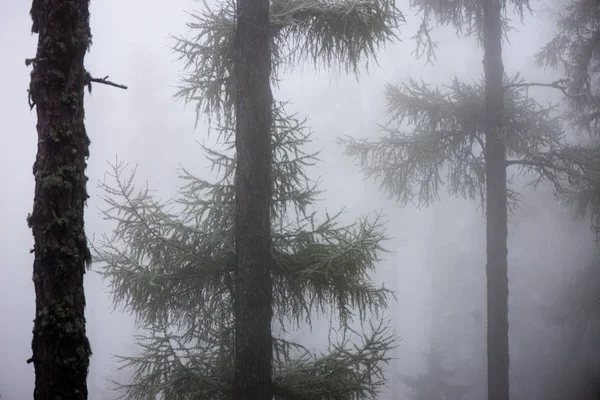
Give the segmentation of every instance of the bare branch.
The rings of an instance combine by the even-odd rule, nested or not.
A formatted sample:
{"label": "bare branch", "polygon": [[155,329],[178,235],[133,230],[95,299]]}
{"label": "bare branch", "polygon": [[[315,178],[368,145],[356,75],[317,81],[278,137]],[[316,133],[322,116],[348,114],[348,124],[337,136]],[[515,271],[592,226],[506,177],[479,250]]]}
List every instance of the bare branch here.
{"label": "bare branch", "polygon": [[128,87],[124,85],[118,84],[108,80],[109,76],[105,76],[104,78],[93,78],[88,71],[87,73],[86,71],[86,77],[85,84],[88,86],[88,90],[91,94],[92,88],[92,83],[98,83],[126,90],[128,89]]}

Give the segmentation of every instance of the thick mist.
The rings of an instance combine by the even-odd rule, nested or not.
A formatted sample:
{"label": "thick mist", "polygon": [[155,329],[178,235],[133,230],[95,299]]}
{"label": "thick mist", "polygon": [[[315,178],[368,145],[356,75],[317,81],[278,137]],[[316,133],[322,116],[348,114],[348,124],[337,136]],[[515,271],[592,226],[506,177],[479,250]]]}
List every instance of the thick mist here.
{"label": "thick mist", "polygon": [[[361,138],[381,136],[376,124],[385,122],[383,88],[386,83],[398,83],[409,75],[436,85],[447,83],[452,75],[477,81],[482,75],[482,53],[473,38],[458,38],[452,29],[440,29],[433,32],[439,45],[433,66],[413,57],[414,42],[410,39],[420,22],[409,13],[401,30],[403,42],[387,47],[379,56],[379,62],[357,79],[353,76],[333,77],[308,65],[300,72],[284,77],[274,93],[277,99],[293,101],[290,110],[309,117],[309,124],[315,135],[310,150],[322,150],[320,167],[310,170],[314,178],[322,177],[320,208],[331,210],[346,208],[343,221],[350,222],[363,215],[383,212],[390,240],[384,242],[387,251],[373,279],[397,293],[389,313],[395,329],[402,339],[388,367],[389,390],[381,399],[407,399],[401,377],[423,373],[431,335],[439,335],[449,353],[446,363],[457,370],[457,380],[470,385],[464,399],[481,399],[485,389],[485,319],[485,224],[480,204],[445,196],[429,208],[401,207],[381,191],[376,181],[365,180],[356,166],[335,143],[341,134]],[[87,170],[89,198],[86,213],[86,228],[90,241],[111,230],[112,224],[100,218],[98,209],[103,206],[97,185],[116,158],[137,166],[137,181],[168,198],[179,184],[176,170],[180,165],[203,177],[210,173],[198,142],[209,142],[206,120],[195,126],[195,109],[173,99],[182,66],[171,49],[170,35],[185,34],[188,12],[201,5],[191,0],[165,2],[105,0],[91,3],[92,50],[86,57],[86,68],[92,73],[129,86],[129,91],[119,91],[97,85],[86,99],[86,126],[92,142]],[[33,367],[25,362],[31,355],[31,336],[34,314],[32,236],[25,219],[32,207],[34,182],[31,170],[36,151],[35,112],[26,105],[30,71],[24,61],[35,54],[36,38],[30,34],[29,2],[7,1],[0,3],[0,47],[2,54],[0,107],[5,125],[0,134],[4,145],[0,159],[0,222],[0,323],[0,392],[3,400],[29,399],[33,391]],[[544,305],[549,306],[566,290],[570,278],[594,261],[597,251],[587,219],[575,220],[573,210],[559,205],[548,186],[523,190],[523,203],[509,220],[509,256],[511,347],[511,382],[514,399],[550,398],[544,387],[560,369],[559,354],[562,350],[585,355],[592,351],[593,336],[574,344],[564,329],[552,336],[534,323]],[[113,354],[130,354],[135,351],[133,317],[113,309],[107,282],[103,282],[93,269],[86,275],[87,329],[93,352],[89,377],[90,400],[116,399],[109,379],[126,379],[128,371],[118,371]],[[518,72],[533,80],[552,81],[554,72],[534,68],[534,53],[552,36],[554,25],[538,15],[521,24],[516,19],[504,52],[505,70],[510,74]],[[327,345],[327,320],[310,332],[298,332],[318,348]],[[588,371],[598,362],[592,358],[575,367]],[[556,99],[556,93],[535,89],[541,99]],[[433,280],[433,272],[442,270],[444,279]],[[585,383],[572,381],[573,388]]]}

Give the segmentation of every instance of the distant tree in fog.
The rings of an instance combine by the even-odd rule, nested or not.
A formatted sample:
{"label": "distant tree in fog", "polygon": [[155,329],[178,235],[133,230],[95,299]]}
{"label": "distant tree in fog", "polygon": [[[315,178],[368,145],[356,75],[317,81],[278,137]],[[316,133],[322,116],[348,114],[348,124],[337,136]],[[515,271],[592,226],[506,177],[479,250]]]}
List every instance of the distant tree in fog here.
{"label": "distant tree in fog", "polygon": [[444,354],[438,343],[432,342],[429,348],[425,354],[425,371],[417,376],[401,376],[403,382],[409,389],[408,398],[412,400],[462,400],[464,395],[470,390],[468,385],[456,383],[456,377],[453,369],[444,366]]}
{"label": "distant tree in fog", "polygon": [[[506,16],[507,3],[512,3],[520,16],[530,7],[527,0],[458,2],[415,1],[414,5],[425,13],[419,36],[420,49],[430,49],[428,56],[432,56],[429,22],[434,17],[438,23],[454,25],[459,32],[463,29],[476,34],[484,50],[484,78],[482,82],[467,83],[454,77],[445,88],[434,88],[413,78],[398,86],[388,84],[385,93],[390,121],[383,129],[388,135],[377,141],[348,139],[341,141],[348,155],[355,157],[366,175],[381,179],[381,187],[403,205],[414,202],[424,206],[437,199],[439,188],[444,184],[451,194],[480,201],[486,211],[487,265],[487,305],[488,399],[509,399],[507,236],[508,209],[519,202],[518,188],[510,187],[514,177],[521,174],[529,176],[533,185],[545,180],[553,183],[557,193],[564,195],[572,181],[582,177],[589,149],[568,145],[554,106],[543,106],[529,95],[528,88],[532,86],[544,86],[563,90],[563,82],[531,83],[518,76],[508,77],[504,75],[501,52],[501,37],[509,26]],[[508,170],[515,173],[507,176]]]}
{"label": "distant tree in fog", "polygon": [[[111,183],[102,184],[108,205],[103,215],[117,223],[115,231],[95,246],[95,260],[103,264],[102,272],[111,282],[115,303],[136,314],[138,325],[149,333],[138,338],[142,353],[121,359],[134,370],[133,379],[120,385],[128,399],[144,399],[159,394],[168,399],[230,399],[234,364],[235,287],[233,282],[236,254],[234,226],[236,186],[235,169],[235,85],[231,78],[236,5],[229,1],[215,11],[208,9],[194,15],[193,40],[178,39],[176,48],[188,67],[179,95],[187,101],[196,102],[198,116],[207,115],[218,134],[219,148],[202,147],[220,178],[211,183],[184,170],[180,175],[183,185],[173,200],[161,201],[146,190],[136,191],[132,176],[124,178],[125,164],[115,163]],[[386,380],[382,372],[396,341],[383,316],[392,292],[374,285],[369,278],[381,254],[384,231],[379,219],[362,219],[349,226],[340,226],[337,215],[315,215],[317,188],[304,171],[317,162],[316,154],[303,152],[303,146],[311,139],[304,120],[285,112],[283,103],[274,101],[271,132],[272,173],[273,299],[274,326],[282,330],[282,335],[273,337],[273,392],[276,399],[375,399]],[[273,36],[273,83],[282,68],[294,68],[299,61],[308,60],[334,70],[359,71],[359,67],[375,55],[375,49],[394,38],[394,30],[401,17],[391,1],[332,2],[306,1],[275,1],[270,4]],[[322,353],[286,339],[286,333],[320,316],[339,319],[339,333],[330,328],[329,349]],[[360,322],[363,330],[353,331],[353,322]]]}
{"label": "distant tree in fog", "polygon": [[[583,167],[581,175],[574,179],[564,195],[567,202],[575,205],[580,216],[590,217],[595,234],[600,236],[600,146],[598,139],[600,132],[600,2],[593,0],[570,0],[557,17],[557,34],[537,55],[538,65],[560,69],[565,74],[561,89],[564,94],[566,119],[570,128],[590,139],[579,148],[579,161]],[[554,297],[553,301],[543,309],[544,321],[553,330],[559,329],[569,344],[561,355],[561,365],[567,366],[551,385],[560,394],[563,387],[578,387],[580,392],[573,394],[582,399],[600,399],[600,358],[596,356],[591,360],[588,355],[597,353],[589,350],[590,340],[595,344],[600,333],[600,301],[600,275],[597,255],[595,261],[589,263],[580,271],[574,271],[560,295]],[[586,365],[583,372],[575,368],[574,361]]]}
{"label": "distant tree in fog", "polygon": [[560,87],[565,95],[566,110],[565,115],[571,129],[591,136],[592,147],[580,149],[579,161],[584,167],[583,174],[572,181],[572,186],[566,194],[567,201],[574,203],[582,215],[590,212],[594,229],[600,234],[600,151],[597,138],[600,133],[600,2],[593,0],[571,0],[559,16],[557,21],[558,33],[537,55],[538,65],[560,69],[565,75]]}

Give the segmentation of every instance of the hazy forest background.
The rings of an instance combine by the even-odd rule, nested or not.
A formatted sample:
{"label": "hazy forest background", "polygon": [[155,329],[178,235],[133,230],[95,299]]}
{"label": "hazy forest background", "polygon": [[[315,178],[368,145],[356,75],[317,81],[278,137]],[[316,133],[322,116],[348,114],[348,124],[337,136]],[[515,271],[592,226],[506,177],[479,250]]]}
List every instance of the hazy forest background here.
{"label": "hazy forest background", "polygon": [[[341,136],[375,139],[382,135],[377,125],[387,122],[384,87],[414,77],[434,86],[447,85],[454,76],[469,82],[482,78],[482,51],[474,37],[458,36],[453,27],[436,27],[431,35],[438,44],[433,64],[413,55],[416,44],[412,38],[421,22],[405,1],[396,3],[406,18],[398,33],[402,41],[386,46],[377,54],[378,64],[359,74],[332,74],[325,69],[316,72],[310,64],[281,75],[281,84],[273,90],[276,100],[292,100],[287,111],[308,117],[313,140],[303,147],[308,153],[319,151],[320,165],[306,170],[310,178],[321,179],[318,212],[345,210],[339,220],[347,225],[362,217],[382,213],[388,239],[383,244],[385,250],[372,278],[396,293],[386,314],[400,339],[385,370],[387,385],[378,398],[436,400],[446,391],[446,399],[477,400],[485,398],[485,220],[477,203],[440,192],[440,200],[427,207],[401,206],[372,179],[365,179],[353,159],[337,143]],[[89,198],[85,216],[88,239],[96,242],[115,228],[114,221],[102,219],[98,210],[105,207],[99,182],[109,179],[110,164],[121,160],[136,168],[135,183],[166,199],[176,194],[180,166],[199,177],[214,179],[200,143],[212,147],[217,135],[207,136],[208,124],[202,118],[196,127],[195,105],[173,99],[184,66],[172,49],[174,36],[186,35],[191,11],[201,9],[203,4],[192,0],[169,1],[91,1],[92,50],[86,57],[86,68],[98,75],[107,75],[130,88],[124,92],[97,85],[91,95],[86,95],[86,127],[92,143],[87,169]],[[511,399],[593,399],[592,391],[600,388],[600,358],[597,351],[600,326],[596,308],[581,308],[583,295],[595,286],[600,294],[599,255],[589,218],[574,219],[574,210],[559,203],[549,182],[522,190],[522,202],[509,221]],[[29,2],[5,1],[0,4],[0,47],[2,54],[0,107],[5,124],[0,134],[4,145],[0,159],[0,185],[4,193],[0,201],[0,361],[0,392],[3,400],[29,399],[33,390],[33,367],[25,362],[31,355],[31,330],[35,307],[32,275],[31,232],[24,219],[31,210],[34,182],[30,171],[36,153],[35,114],[26,106],[30,72],[23,61],[33,56],[38,38],[30,34]],[[90,399],[117,399],[111,380],[128,381],[131,370],[118,370],[114,355],[136,355],[134,317],[113,307],[106,281],[93,271],[85,275],[87,330],[93,352],[88,380]],[[551,82],[563,77],[561,71],[537,67],[534,55],[557,34],[555,19],[568,1],[532,1],[533,15],[526,14],[523,24],[513,15],[514,30],[509,33],[503,49],[505,72],[536,82]],[[291,338],[319,351],[327,348],[331,323],[321,318],[309,328],[293,331]],[[561,101],[561,91],[532,87],[529,93],[541,103]]]}

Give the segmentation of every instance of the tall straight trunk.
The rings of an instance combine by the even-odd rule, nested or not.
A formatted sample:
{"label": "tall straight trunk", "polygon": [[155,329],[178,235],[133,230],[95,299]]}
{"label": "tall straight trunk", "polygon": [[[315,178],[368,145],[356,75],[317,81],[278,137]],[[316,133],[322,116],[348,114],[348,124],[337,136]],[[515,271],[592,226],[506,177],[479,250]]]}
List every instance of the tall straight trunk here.
{"label": "tall straight trunk", "polygon": [[506,148],[502,137],[503,113],[503,79],[501,6],[501,0],[484,0],[484,27],[483,35],[485,86],[486,152],[486,212],[487,264],[486,268],[487,282],[487,346],[488,400],[509,400],[508,286],[507,263],[507,207]]}
{"label": "tall straight trunk", "polygon": [[33,211],[27,220],[34,236],[34,251],[33,278],[36,296],[36,313],[34,321],[32,346],[35,375],[34,400],[87,399],[87,376],[91,351],[86,334],[84,280],[86,264],[90,260],[84,228],[84,205],[87,198],[85,169],[90,143],[84,126],[84,89],[87,77],[84,67],[84,57],[90,43],[91,36],[89,24],[89,0],[34,0],[31,8],[32,32],[39,34],[36,58],[34,59],[29,92],[31,105],[36,107],[37,115],[38,150],[33,169],[35,184]]}
{"label": "tall straight trunk", "polygon": [[272,313],[271,248],[270,209],[272,201],[271,157],[272,94],[270,84],[271,62],[269,20],[269,0],[237,0],[237,24],[235,40],[234,71],[236,82],[236,147],[237,157],[236,180],[236,259],[235,282],[235,365],[233,391],[233,400],[272,400],[272,360],[273,356],[271,327]]}

